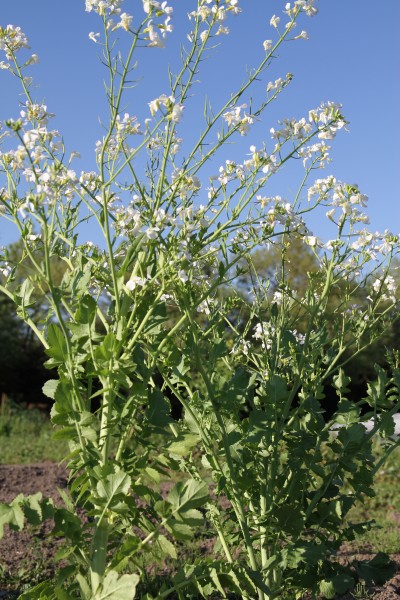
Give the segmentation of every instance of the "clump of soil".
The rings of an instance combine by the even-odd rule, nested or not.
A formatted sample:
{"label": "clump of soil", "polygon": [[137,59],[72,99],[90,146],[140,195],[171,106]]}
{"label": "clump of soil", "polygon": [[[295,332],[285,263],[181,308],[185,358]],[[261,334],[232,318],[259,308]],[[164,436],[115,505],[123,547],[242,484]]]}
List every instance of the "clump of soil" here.
{"label": "clump of soil", "polygon": [[[52,522],[46,522],[40,526],[17,532],[10,530],[6,525],[3,539],[0,540],[0,600],[9,600],[17,598],[22,591],[42,580],[51,577],[54,573],[54,555],[62,540],[47,537],[52,528]],[[57,503],[62,503],[58,489],[67,488],[67,474],[64,467],[51,462],[44,462],[39,464],[23,465],[0,465],[0,503],[9,503],[19,494],[30,495],[41,491],[44,497],[50,497]],[[396,575],[382,587],[371,589],[365,597],[373,600],[400,600],[400,554],[390,556],[397,566]],[[351,548],[343,548],[342,559],[346,561],[352,559]],[[341,597],[342,600],[351,600],[361,597],[349,593]],[[373,556],[366,554],[361,557],[358,553],[357,559],[369,559]]]}

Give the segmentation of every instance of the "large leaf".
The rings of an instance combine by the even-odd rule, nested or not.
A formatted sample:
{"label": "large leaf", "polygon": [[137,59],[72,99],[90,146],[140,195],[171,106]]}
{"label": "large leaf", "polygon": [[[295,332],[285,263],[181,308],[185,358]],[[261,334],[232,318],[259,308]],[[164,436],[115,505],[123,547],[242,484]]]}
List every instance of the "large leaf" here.
{"label": "large leaf", "polygon": [[180,434],[167,448],[168,452],[180,456],[186,456],[192,449],[196,447],[200,439],[199,435],[195,434]]}
{"label": "large leaf", "polygon": [[18,530],[22,530],[24,526],[24,514],[20,506],[17,504],[14,505],[0,504],[0,538],[3,537],[4,525],[8,524],[10,528]]}
{"label": "large leaf", "polygon": [[370,405],[376,408],[383,409],[392,407],[392,403],[387,396],[386,389],[388,382],[388,378],[384,370],[380,366],[375,364],[374,367],[377,374],[377,378],[375,381],[368,383],[367,392],[367,396],[365,399]]}
{"label": "large leaf", "polygon": [[131,484],[131,477],[122,470],[116,470],[115,472],[107,475],[97,483],[97,500],[100,500],[100,504],[106,508],[112,508],[120,500],[121,496],[124,497],[128,494]]}
{"label": "large leaf", "polygon": [[184,512],[203,505],[209,498],[208,484],[191,479],[186,482],[187,483],[178,482],[171,491],[167,499],[172,506],[175,512]]}
{"label": "large leaf", "polygon": [[356,561],[355,565],[357,573],[361,579],[365,580],[369,584],[383,585],[383,584],[394,575],[396,568],[395,564],[386,554],[379,552],[374,558],[368,561]]}
{"label": "large leaf", "polygon": [[116,571],[110,571],[106,576],[101,587],[93,597],[93,600],[133,600],[135,597],[137,584],[139,583],[139,575],[124,575],[120,576]]}
{"label": "large leaf", "polygon": [[0,539],[3,535],[4,524],[8,524],[10,528],[19,531],[23,529],[26,517],[30,524],[36,525],[48,518],[52,518],[54,514],[54,506],[52,500],[47,498],[43,499],[40,492],[30,496],[19,495],[9,504],[0,504]]}
{"label": "large leaf", "polygon": [[47,341],[50,347],[46,350],[46,354],[51,357],[46,363],[47,367],[51,368],[60,364],[64,364],[67,356],[67,344],[63,333],[61,329],[57,324],[51,323],[48,328],[47,337]]}
{"label": "large leaf", "polygon": [[153,425],[157,426],[162,427],[166,425],[172,421],[170,414],[171,407],[168,401],[160,390],[154,388],[149,394],[148,406],[146,412],[146,416],[149,422]]}
{"label": "large leaf", "polygon": [[54,586],[50,581],[44,581],[18,596],[19,600],[57,600],[57,597],[55,593]]}

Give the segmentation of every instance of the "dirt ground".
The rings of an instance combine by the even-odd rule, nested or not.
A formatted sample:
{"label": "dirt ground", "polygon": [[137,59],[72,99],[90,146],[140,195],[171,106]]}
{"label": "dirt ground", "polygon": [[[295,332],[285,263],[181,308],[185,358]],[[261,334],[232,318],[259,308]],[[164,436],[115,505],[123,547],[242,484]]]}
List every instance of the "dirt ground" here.
{"label": "dirt ground", "polygon": [[[60,542],[56,539],[47,538],[46,534],[51,530],[51,523],[46,523],[32,531],[14,532],[5,527],[5,536],[0,542],[0,600],[10,600],[16,598],[25,586],[20,587],[23,581],[27,587],[32,576],[32,565],[34,565],[34,579],[32,583],[36,583],[41,579],[51,576],[54,571],[53,557]],[[61,500],[57,488],[65,488],[67,484],[66,473],[64,468],[54,463],[46,462],[32,465],[0,465],[0,502],[9,502],[20,493],[27,495],[41,491],[44,496],[52,497],[56,502]],[[397,564],[397,574],[383,587],[368,591],[368,595],[359,595],[346,594],[341,600],[368,598],[376,600],[391,600],[400,599],[400,555],[395,555],[391,557]],[[1,584],[2,580],[7,582],[7,586]]]}

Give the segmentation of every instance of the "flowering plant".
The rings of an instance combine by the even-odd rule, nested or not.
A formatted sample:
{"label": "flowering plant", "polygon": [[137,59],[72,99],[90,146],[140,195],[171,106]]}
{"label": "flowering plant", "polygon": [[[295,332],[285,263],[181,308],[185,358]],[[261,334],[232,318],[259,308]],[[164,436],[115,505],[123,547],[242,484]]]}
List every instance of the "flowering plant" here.
{"label": "flowering plant", "polygon": [[[20,530],[26,520],[54,519],[54,534],[64,536],[65,547],[56,558],[65,560],[54,580],[39,584],[21,598],[129,599],[153,597],[139,590],[145,562],[178,557],[179,546],[207,522],[217,539],[214,557],[183,565],[170,584],[157,591],[157,598],[236,593],[239,597],[272,600],[287,592],[298,598],[308,588],[330,597],[351,587],[355,573],[334,563],[339,544],[364,526],[347,524],[345,517],[356,499],[370,492],[375,465],[370,439],[379,430],[390,450],[400,382],[396,363],[390,379],[380,370],[378,383],[369,386],[367,415],[347,399],[348,379],[343,371],[346,348],[358,353],[383,332],[396,304],[394,279],[389,273],[392,258],[398,251],[398,238],[390,233],[372,234],[365,229],[365,197],[358,188],[330,177],[314,180],[305,199],[303,191],[313,171],[329,163],[329,143],[346,124],[339,104],[328,101],[299,119],[284,119],[270,130],[272,145],[252,146],[242,162],[226,159],[206,185],[205,168],[235,136],[250,136],[266,109],[290,83],[292,75],[267,83],[262,100],[243,102],[255,81],[263,77],[281,43],[308,38],[306,33],[294,34],[296,22],[317,12],[314,0],[296,0],[270,21],[275,40],[260,42],[262,57],[245,82],[216,111],[207,106],[197,141],[188,149],[178,134],[202,59],[213,47],[214,37],[229,34],[228,21],[242,12],[238,0],[197,0],[189,14],[190,29],[179,74],[170,76],[170,88],[148,102],[148,116],[143,123],[122,108],[130,101],[129,76],[138,45],[162,49],[173,29],[173,11],[166,1],[143,0],[143,20],[122,11],[123,0],[86,0],[86,11],[98,13],[103,33],[90,32],[90,40],[102,46],[110,80],[106,89],[111,113],[104,137],[95,144],[97,170],[78,174],[66,158],[63,139],[50,125],[53,115],[32,97],[30,78],[25,73],[38,58],[19,59],[29,46],[24,32],[11,25],[0,29],[0,48],[6,55],[0,67],[19,79],[26,99],[19,117],[2,123],[0,165],[5,187],[0,188],[1,216],[17,225],[31,274],[15,287],[15,266],[3,252],[1,291],[12,299],[19,314],[46,348],[48,368],[57,370],[57,378],[48,380],[43,392],[54,400],[51,416],[59,435],[68,439],[70,484],[61,509],[39,494],[0,506],[0,521]],[[267,196],[269,180],[291,159],[301,159],[304,170],[298,192],[292,200]],[[294,242],[313,254],[317,264],[301,294],[290,286],[288,250]],[[279,245],[281,257],[275,288],[253,268],[254,251]],[[324,209],[338,234],[325,244],[307,227],[307,213]],[[324,382],[333,380],[338,405],[329,421],[323,419]],[[81,241],[82,222],[95,224],[104,241],[99,245]],[[47,319],[39,323],[32,319],[31,306],[39,291],[48,308]],[[116,35],[129,36],[131,43],[126,58],[117,50]],[[180,479],[165,498],[160,492],[160,478],[176,478]],[[170,398],[183,410],[178,421],[170,417]],[[236,283],[245,275],[249,284],[245,294]],[[373,431],[367,432],[362,422],[373,415]],[[54,275],[54,261],[63,264],[62,277]],[[332,310],[332,293],[341,290]],[[142,173],[139,156],[147,157]],[[359,563],[359,576],[369,572]]]}

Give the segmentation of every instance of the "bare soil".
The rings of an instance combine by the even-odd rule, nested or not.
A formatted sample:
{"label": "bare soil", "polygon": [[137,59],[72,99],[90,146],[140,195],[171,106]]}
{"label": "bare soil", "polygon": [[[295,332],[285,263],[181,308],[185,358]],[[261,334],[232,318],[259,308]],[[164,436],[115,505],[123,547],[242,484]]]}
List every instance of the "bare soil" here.
{"label": "bare soil", "polygon": [[[0,600],[9,600],[17,598],[24,587],[23,582],[26,586],[52,576],[54,572],[54,565],[53,558],[61,540],[47,536],[52,528],[52,523],[45,523],[39,527],[20,532],[11,531],[5,526],[5,534],[0,543]],[[41,491],[43,495],[53,498],[56,503],[62,503],[58,490],[67,487],[67,478],[65,469],[61,466],[51,462],[44,462],[39,464],[23,465],[0,465],[0,502],[6,503],[11,501],[20,493],[27,495]],[[368,595],[356,596],[350,593],[342,596],[342,600],[351,600],[355,598],[367,598],[375,600],[393,600],[400,599],[400,554],[390,556],[397,566],[396,575],[382,587],[368,590]],[[354,557],[351,548],[343,548],[342,555],[342,560],[348,560]],[[365,559],[372,558],[371,554],[356,555],[358,559]],[[31,577],[34,572],[34,580],[30,582]]]}

